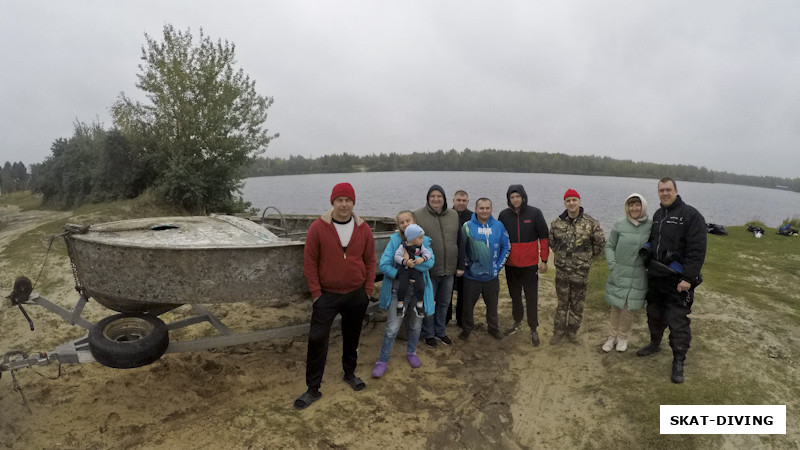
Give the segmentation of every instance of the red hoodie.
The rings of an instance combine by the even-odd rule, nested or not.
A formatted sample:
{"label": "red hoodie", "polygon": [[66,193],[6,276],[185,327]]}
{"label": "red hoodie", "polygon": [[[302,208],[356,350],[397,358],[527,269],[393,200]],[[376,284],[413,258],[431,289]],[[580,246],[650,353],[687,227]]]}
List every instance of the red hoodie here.
{"label": "red hoodie", "polygon": [[369,296],[374,289],[376,266],[373,235],[369,225],[361,218],[353,213],[354,229],[345,253],[332,220],[333,208],[312,223],[307,234],[304,251],[304,273],[313,298],[319,297],[323,290],[339,294],[345,294],[363,287]]}
{"label": "red hoodie", "polygon": [[[527,204],[528,198],[522,185],[510,185],[507,194],[509,208],[502,211],[499,215],[498,220],[503,223],[509,235],[511,246],[511,251],[505,265],[516,267],[528,267],[537,265],[540,261],[546,262],[549,255],[549,229],[541,211],[537,208]],[[510,195],[515,192],[520,193],[523,201],[519,212],[515,211],[510,201]]]}

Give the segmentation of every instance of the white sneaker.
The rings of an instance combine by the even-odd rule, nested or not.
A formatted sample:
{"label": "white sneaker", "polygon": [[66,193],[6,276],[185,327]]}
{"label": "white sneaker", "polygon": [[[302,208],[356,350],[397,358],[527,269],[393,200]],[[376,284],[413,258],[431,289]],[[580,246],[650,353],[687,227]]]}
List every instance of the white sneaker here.
{"label": "white sneaker", "polygon": [[613,349],[616,342],[616,337],[609,337],[602,347],[603,351],[608,352],[609,352]]}
{"label": "white sneaker", "polygon": [[623,352],[627,350],[628,343],[626,339],[619,339],[616,343],[616,351],[621,352]]}

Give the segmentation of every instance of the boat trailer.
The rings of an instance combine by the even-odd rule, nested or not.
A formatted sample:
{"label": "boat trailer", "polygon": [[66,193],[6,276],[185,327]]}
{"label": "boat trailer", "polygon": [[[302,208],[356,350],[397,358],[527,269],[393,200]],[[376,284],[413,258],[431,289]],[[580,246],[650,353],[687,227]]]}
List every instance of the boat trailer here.
{"label": "boat trailer", "polygon": [[[120,365],[96,357],[91,350],[89,344],[93,331],[97,334],[100,325],[111,318],[111,325],[106,325],[102,331],[106,341],[112,342],[118,350],[146,337],[136,324],[132,324],[136,328],[132,333],[131,328],[115,329],[114,322],[124,324],[126,318],[141,317],[121,314],[111,316],[95,324],[82,317],[83,310],[89,299],[81,293],[74,307],[68,310],[36,293],[31,293],[26,300],[17,302],[17,306],[26,305],[33,305],[42,307],[59,316],[71,325],[76,325],[85,329],[89,334],[73,341],[63,343],[49,353],[41,352],[29,354],[21,350],[12,350],[5,353],[0,364],[0,378],[3,372],[48,365],[52,363],[71,364],[98,362],[109,367],[124,368],[138,367],[156,361],[162,354],[198,351],[266,341],[273,339],[299,336],[308,333],[310,327],[309,323],[241,333],[233,331],[211,312],[200,304],[191,304],[194,315],[165,324],[166,331],[178,330],[195,324],[208,323],[216,329],[219,335],[183,341],[170,341],[165,349],[143,364],[129,361]],[[378,308],[378,301],[370,299],[365,322],[371,321]],[[340,323],[342,317],[336,316],[334,327]],[[150,319],[162,322],[153,315]]]}

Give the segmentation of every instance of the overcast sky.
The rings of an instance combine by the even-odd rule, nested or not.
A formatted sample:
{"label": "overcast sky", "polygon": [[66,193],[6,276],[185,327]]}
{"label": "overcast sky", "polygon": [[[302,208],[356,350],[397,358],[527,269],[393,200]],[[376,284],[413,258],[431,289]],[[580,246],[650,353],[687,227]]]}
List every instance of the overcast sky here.
{"label": "overcast sky", "polygon": [[800,2],[793,0],[759,2],[735,0],[515,1],[297,1],[140,1],[122,0],[74,1],[2,0],[0,12],[0,161],[42,162],[56,138],[72,136],[74,122],[100,121],[107,129],[113,125],[108,110],[121,92],[138,99],[142,97],[135,85],[145,33],[160,40],[164,23],[235,43],[240,67],[255,80],[258,93],[275,98],[266,124],[270,131],[281,133],[266,152],[267,157],[310,156],[345,152],[359,154],[490,148],[602,156],[639,161],[703,166],[709,169],[748,174],[800,178]]}

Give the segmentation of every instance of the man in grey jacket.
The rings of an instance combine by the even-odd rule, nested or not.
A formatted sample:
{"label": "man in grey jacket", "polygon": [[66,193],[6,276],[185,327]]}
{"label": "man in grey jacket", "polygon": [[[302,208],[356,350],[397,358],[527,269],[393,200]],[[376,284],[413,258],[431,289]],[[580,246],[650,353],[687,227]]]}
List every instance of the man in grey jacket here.
{"label": "man in grey jacket", "polygon": [[436,347],[437,339],[446,345],[452,345],[452,340],[446,335],[446,317],[451,298],[458,257],[458,239],[459,221],[458,212],[448,208],[444,191],[440,185],[432,185],[426,196],[426,206],[414,212],[417,224],[423,228],[432,241],[431,250],[435,258],[435,264],[429,271],[434,291],[435,312],[433,316],[429,316],[424,319],[421,335],[428,347]]}

